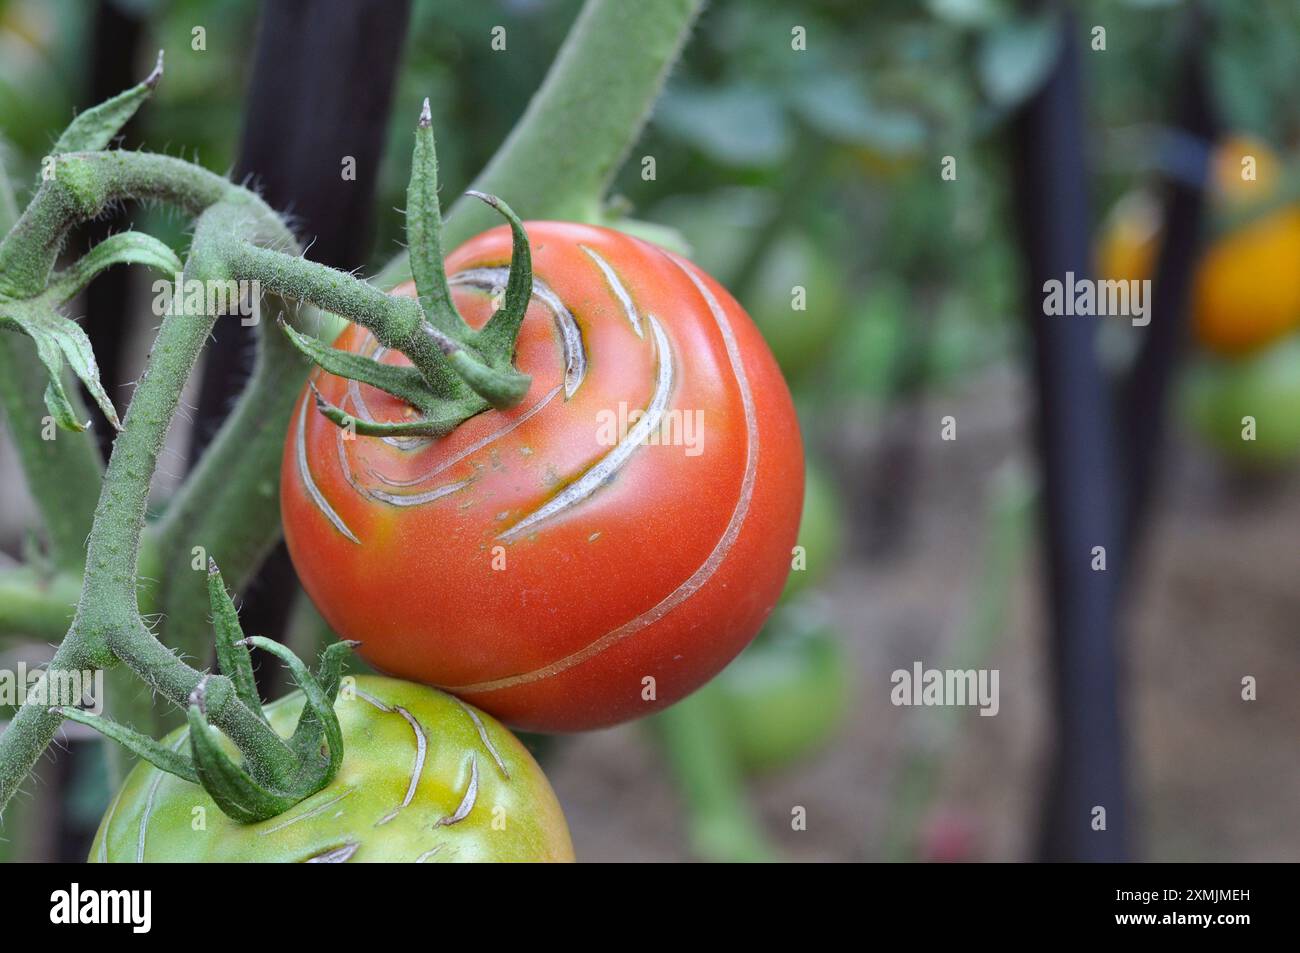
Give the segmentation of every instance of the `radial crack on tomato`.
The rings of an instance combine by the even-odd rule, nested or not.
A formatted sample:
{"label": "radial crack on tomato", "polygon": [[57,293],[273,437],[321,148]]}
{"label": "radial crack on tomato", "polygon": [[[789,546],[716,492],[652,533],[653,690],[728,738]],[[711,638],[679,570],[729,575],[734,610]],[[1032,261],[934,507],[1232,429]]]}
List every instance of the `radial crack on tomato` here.
{"label": "radial crack on tomato", "polygon": [[596,264],[608,282],[612,291],[622,307],[630,324],[638,337],[644,337],[640,317],[628,291],[610,265],[593,249],[584,245],[579,245],[583,252],[587,254]]}
{"label": "radial crack on tomato", "polygon": [[465,792],[458,806],[453,814],[439,819],[434,826],[439,827],[447,827],[458,824],[466,819],[475,807],[477,800],[479,783],[478,764],[476,755],[470,754],[470,778]]}
{"label": "radial crack on tomato", "polygon": [[263,837],[273,835],[303,821],[317,816],[354,793],[357,788],[349,788],[341,792],[333,794],[314,806],[293,815],[264,830],[259,831],[257,835]]}
{"label": "radial crack on tomato", "polygon": [[350,842],[309,857],[303,862],[308,863],[344,863],[350,861],[360,847],[360,843]]}
{"label": "radial crack on tomato", "polygon": [[375,823],[377,827],[389,822],[397,816],[400,810],[408,806],[414,798],[424,767],[428,746],[427,735],[417,719],[406,709],[400,706],[389,706],[372,696],[358,691],[358,697],[387,713],[399,715],[410,725],[415,737],[416,750],[408,786],[400,804]]}

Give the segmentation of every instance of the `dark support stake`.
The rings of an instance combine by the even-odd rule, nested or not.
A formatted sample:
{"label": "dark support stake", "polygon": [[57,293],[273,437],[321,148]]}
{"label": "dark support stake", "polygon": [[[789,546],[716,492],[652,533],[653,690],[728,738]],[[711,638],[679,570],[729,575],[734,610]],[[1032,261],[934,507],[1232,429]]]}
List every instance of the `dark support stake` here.
{"label": "dark support stake", "polygon": [[[363,265],[368,249],[378,172],[409,15],[409,0],[364,0],[352,3],[318,4],[300,0],[280,0],[262,6],[242,147],[234,179],[250,174],[271,207],[288,211],[311,260],[346,270]],[[251,366],[254,330],[230,319],[221,322],[208,351],[194,428],[191,465],[195,462],[245,385]],[[283,543],[272,552],[246,596],[241,615],[248,631],[278,639],[284,631],[290,606],[283,594],[292,590],[295,579]],[[355,179],[344,178],[344,157],[355,159]],[[260,671],[278,673],[278,666],[262,666]],[[265,334],[279,333],[273,326],[260,329]]]}
{"label": "dark support stake", "polygon": [[[1206,191],[1182,177],[1170,177],[1164,203],[1164,231],[1154,279],[1150,324],[1143,331],[1142,348],[1122,392],[1123,406],[1132,411],[1125,415],[1126,431],[1124,489],[1127,495],[1123,524],[1127,555],[1131,557],[1147,513],[1147,504],[1157,471],[1171,386],[1186,337],[1193,275],[1200,249],[1206,204]],[[1202,170],[1208,175],[1208,156],[1219,131],[1206,75],[1204,14],[1193,5],[1185,24],[1184,61],[1178,87],[1181,97],[1174,148],[1201,147]]]}
{"label": "dark support stake", "polygon": [[[84,306],[86,317],[84,325],[98,363],[102,381],[111,399],[120,400],[129,377],[124,361],[133,316],[129,305],[132,274],[124,268],[113,268],[102,273],[86,288]],[[143,15],[124,5],[102,0],[96,5],[91,55],[91,80],[89,94],[83,109],[102,102],[139,81],[137,55],[144,33]],[[112,234],[126,230],[131,225],[131,216],[125,208],[116,208],[104,217],[82,227],[77,247],[86,251]],[[97,426],[91,431],[106,461],[116,433],[111,427]],[[137,148],[139,144],[135,120],[127,124],[123,140],[124,148]]]}
{"label": "dark support stake", "polygon": [[[1044,481],[1044,542],[1050,595],[1052,699],[1055,733],[1042,822],[1041,857],[1049,860],[1118,861],[1126,858],[1127,812],[1117,667],[1117,595],[1124,568],[1117,472],[1119,456],[1109,391],[1095,351],[1100,318],[1044,315],[1044,283],[1072,272],[1079,278],[1090,277],[1088,189],[1078,25],[1068,15],[1063,25],[1061,54],[1047,83],[1020,111],[1012,132],[1013,170],[1026,272],[1026,309],[1038,399],[1037,438]],[[1094,548],[1105,548],[1106,571],[1093,571]]]}

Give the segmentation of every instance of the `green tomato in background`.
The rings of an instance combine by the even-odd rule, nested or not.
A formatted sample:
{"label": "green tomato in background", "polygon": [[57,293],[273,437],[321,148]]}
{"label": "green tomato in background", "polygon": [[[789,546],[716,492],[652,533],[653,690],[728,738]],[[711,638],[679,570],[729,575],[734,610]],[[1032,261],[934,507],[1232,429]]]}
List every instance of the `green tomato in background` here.
{"label": "green tomato in background", "polygon": [[[433,688],[384,677],[359,675],[352,686],[345,682],[335,706],[344,735],[345,755],[338,774],[328,786],[277,817],[253,824],[241,824],[224,815],[202,788],[142,762],[132,770],[101,823],[89,856],[91,862],[344,862],[569,861],[574,858],[568,829],[559,805],[540,768],[519,741],[491,717]],[[269,723],[284,737],[292,731],[302,707],[302,695],[296,692],[265,708]],[[172,733],[163,743],[182,745],[187,728]],[[222,736],[233,757],[236,749]]]}
{"label": "green tomato in background", "polygon": [[804,569],[791,569],[781,599],[785,600],[810,588],[828,575],[840,554],[843,538],[844,508],[840,500],[837,488],[827,473],[809,457],[806,464],[805,493],[797,545],[803,548]]}
{"label": "green tomato in background", "polygon": [[[1294,337],[1261,353],[1240,359],[1203,359],[1193,366],[1184,383],[1182,408],[1193,429],[1205,442],[1219,450],[1235,465],[1248,468],[1275,466],[1291,462],[1300,457],[1300,340]],[[1242,439],[1249,423],[1242,420],[1247,417],[1254,418],[1254,439]]]}
{"label": "green tomato in background", "polygon": [[[743,269],[747,257],[768,228],[777,197],[771,190],[728,186],[703,194],[674,197],[655,207],[649,216],[682,237],[690,246],[690,258],[703,269],[719,278],[737,297],[759,327],[784,373],[792,380],[804,375],[826,355],[837,324],[844,319],[847,277],[831,242],[818,243],[808,232],[792,226],[777,236],[763,254],[750,287],[735,287],[733,280]],[[795,288],[804,289],[796,301]]]}
{"label": "green tomato in background", "polygon": [[748,772],[770,771],[785,765],[824,746],[838,729],[850,709],[852,676],[846,650],[833,628],[811,606],[794,605],[780,608],[756,641],[731,663],[706,690],[716,692],[718,710],[737,762]]}
{"label": "green tomato in background", "polygon": [[845,279],[836,260],[824,253],[803,233],[789,232],[779,237],[763,258],[753,288],[740,290],[744,304],[763,335],[786,376],[794,380],[805,374],[825,356],[845,306]]}

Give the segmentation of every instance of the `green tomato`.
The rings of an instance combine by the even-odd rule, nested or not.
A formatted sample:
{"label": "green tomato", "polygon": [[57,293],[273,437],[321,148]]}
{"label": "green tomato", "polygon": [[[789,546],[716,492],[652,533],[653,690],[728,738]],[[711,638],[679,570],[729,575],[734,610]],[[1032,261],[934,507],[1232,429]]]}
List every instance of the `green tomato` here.
{"label": "green tomato", "polygon": [[827,376],[832,393],[860,395],[876,401],[886,397],[894,386],[897,364],[907,343],[908,297],[906,286],[896,278],[882,274],[873,277],[871,283],[857,299],[849,313],[842,339],[828,356]]}
{"label": "green tomato", "polygon": [[[1183,408],[1194,430],[1209,444],[1219,450],[1234,464],[1245,467],[1268,467],[1290,462],[1300,456],[1300,339],[1293,338],[1261,353],[1240,359],[1204,359],[1191,370],[1185,383]],[[1247,439],[1251,423],[1243,418],[1253,418],[1253,439]]]}
{"label": "green tomato", "polygon": [[727,735],[738,762],[746,771],[759,772],[779,768],[821,747],[831,738],[846,716],[851,704],[851,672],[845,648],[834,630],[823,622],[807,616],[806,609],[786,607],[777,615],[756,641],[719,675],[710,688],[715,691]]}
{"label": "green tomato", "polygon": [[843,317],[845,280],[836,263],[803,234],[791,232],[781,236],[763,258],[753,289],[745,294],[745,304],[785,374],[792,379],[808,373],[826,353],[837,326]]}
{"label": "green tomato", "polygon": [[809,588],[826,577],[839,555],[842,544],[844,514],[837,489],[827,474],[808,458],[805,479],[805,493],[797,545],[803,548],[802,569],[797,562],[788,577],[781,599],[785,600]]}
{"label": "green tomato", "polygon": [[[493,718],[438,690],[386,677],[362,676],[345,681],[335,706],[344,735],[345,755],[338,774],[328,786],[277,817],[254,824],[241,824],[225,816],[202,788],[142,762],[133,769],[104,817],[90,852],[90,861],[123,862],[565,861],[574,859],[570,836],[558,802],[539,767],[521,743]],[[303,703],[296,692],[265,708],[269,723],[284,736],[292,732]],[[181,746],[188,728],[170,734],[166,743]],[[233,757],[236,749],[222,736]]]}
{"label": "green tomato", "polygon": [[[793,379],[809,372],[827,352],[831,338],[843,316],[847,283],[843,268],[832,247],[825,247],[797,228],[780,234],[765,252],[751,287],[730,289],[743,297],[741,302],[756,323],[786,376]],[[700,195],[681,196],[658,205],[653,215],[690,243],[692,261],[710,273],[724,279],[736,275],[758,235],[768,229],[777,196],[766,190],[730,186]],[[802,301],[795,301],[794,287],[803,288]]]}

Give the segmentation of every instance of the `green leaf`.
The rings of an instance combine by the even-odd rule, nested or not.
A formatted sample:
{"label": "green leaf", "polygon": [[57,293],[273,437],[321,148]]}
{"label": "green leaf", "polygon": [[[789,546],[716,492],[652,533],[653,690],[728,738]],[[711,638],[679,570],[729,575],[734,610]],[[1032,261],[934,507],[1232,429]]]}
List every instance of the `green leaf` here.
{"label": "green leaf", "polygon": [[98,367],[89,340],[80,326],[38,299],[31,303],[0,301],[0,326],[18,330],[32,338],[36,345],[39,357],[50,375],[44,401],[58,425],[68,430],[83,431],[90,424],[80,422],[63,387],[62,370],[65,359],[85,385],[113,427],[120,430],[121,424],[112,403],[100,383]]}
{"label": "green leaf", "polygon": [[56,141],[51,154],[103,150],[122,129],[152,92],[163,74],[163,53],[160,49],[154,70],[142,83],[78,115]]}
{"label": "green leaf", "polygon": [[992,103],[1003,108],[1014,107],[1036,92],[1047,77],[1063,45],[1059,17],[1050,11],[1033,17],[1009,20],[993,28],[982,38],[977,55],[977,70],[983,89]]}
{"label": "green leaf", "polygon": [[148,265],[170,275],[181,272],[182,265],[178,257],[166,244],[142,233],[130,231],[108,237],[65,271],[55,274],[44,292],[27,301],[0,300],[0,325],[26,333],[36,343],[38,355],[49,373],[49,383],[45,392],[45,403],[59,426],[67,430],[84,431],[89,424],[79,420],[61,381],[65,361],[86,387],[112,426],[120,431],[121,424],[115,409],[101,383],[97,363],[88,337],[77,323],[59,313],[58,308],[79,293],[98,273],[115,264],[135,263]]}
{"label": "green leaf", "polygon": [[142,264],[160,271],[169,277],[182,273],[182,262],[172,249],[160,240],[141,232],[127,231],[110,236],[98,244],[79,260],[67,269],[54,275],[47,289],[40,297],[54,305],[66,303],[87,286],[100,272],[116,264]]}
{"label": "green leaf", "polygon": [[873,102],[857,78],[846,76],[833,79],[819,77],[815,83],[803,86],[792,98],[792,106],[804,121],[823,136],[835,142],[869,147],[887,156],[916,154],[925,147],[928,127],[920,115],[905,109],[885,108]]}
{"label": "green leaf", "polygon": [[70,707],[61,707],[52,710],[64,717],[89,727],[162,770],[196,784],[199,779],[193,763],[186,757],[143,734],[106,718],[92,715],[81,709]]}
{"label": "green leaf", "polygon": [[1003,4],[990,0],[928,0],[926,5],[934,16],[956,27],[980,26],[988,23],[1004,13]]}
{"label": "green leaf", "polygon": [[792,136],[789,122],[778,98],[757,86],[736,85],[717,89],[694,88],[676,89],[664,93],[653,120],[657,126],[698,149],[711,159],[726,165],[751,168],[775,165],[784,160],[790,150]]}

